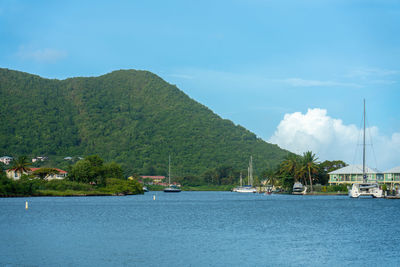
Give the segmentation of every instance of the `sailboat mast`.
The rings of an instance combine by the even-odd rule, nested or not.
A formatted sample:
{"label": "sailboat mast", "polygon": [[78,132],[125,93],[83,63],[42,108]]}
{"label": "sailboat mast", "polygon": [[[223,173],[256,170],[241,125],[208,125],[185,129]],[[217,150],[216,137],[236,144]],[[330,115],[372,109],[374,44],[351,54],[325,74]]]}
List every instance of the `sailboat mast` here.
{"label": "sailboat mast", "polygon": [[365,128],[366,122],[365,124],[366,119],[365,114],[366,116],[365,107],[365,98],[364,100],[364,104],[363,121],[364,125],[363,126],[363,183],[364,183],[368,182],[365,180],[367,180],[365,169]]}
{"label": "sailboat mast", "polygon": [[169,157],[169,170],[168,174],[169,180],[169,184],[171,184],[170,179],[170,169],[171,171],[170,166],[170,154]]}
{"label": "sailboat mast", "polygon": [[248,165],[248,176],[247,174],[248,179],[248,183],[247,183],[249,186],[250,182],[250,168]]}
{"label": "sailboat mast", "polygon": [[251,155],[250,162],[250,177],[251,181],[250,182],[251,186],[253,186],[253,170],[252,161],[252,157]]}

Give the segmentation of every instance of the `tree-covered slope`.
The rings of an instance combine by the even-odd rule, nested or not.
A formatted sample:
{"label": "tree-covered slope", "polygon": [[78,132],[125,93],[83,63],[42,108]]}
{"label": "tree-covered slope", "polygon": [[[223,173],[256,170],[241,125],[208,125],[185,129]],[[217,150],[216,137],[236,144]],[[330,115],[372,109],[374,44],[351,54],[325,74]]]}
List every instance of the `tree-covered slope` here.
{"label": "tree-covered slope", "polygon": [[235,126],[231,121],[222,119],[204,106],[191,99],[176,87],[166,82],[154,74],[146,71],[126,70],[116,71],[99,77],[81,78],[72,78],[64,80],[45,79],[34,75],[0,68],[0,155],[61,156],[81,156],[97,154],[109,161],[113,160],[121,164],[128,173],[133,172],[144,174],[166,174],[169,153],[171,154],[173,171],[175,175],[199,174],[208,169],[223,165],[228,165],[245,170],[250,155],[252,155],[257,169],[261,169],[278,164],[288,152],[276,146],[266,143],[241,126]]}

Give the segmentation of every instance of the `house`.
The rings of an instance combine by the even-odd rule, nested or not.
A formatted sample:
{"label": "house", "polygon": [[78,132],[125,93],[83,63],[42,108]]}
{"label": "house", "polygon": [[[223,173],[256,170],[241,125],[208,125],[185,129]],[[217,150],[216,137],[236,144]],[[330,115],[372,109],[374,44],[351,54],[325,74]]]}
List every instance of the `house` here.
{"label": "house", "polygon": [[12,160],[13,160],[13,158],[8,156],[2,156],[4,157],[0,157],[0,162],[4,163],[5,165],[9,165]]}
{"label": "house", "polygon": [[[53,168],[55,169],[60,173],[56,174],[55,174],[48,176],[45,178],[46,180],[63,179],[67,176],[68,173],[65,171],[57,168]],[[7,177],[11,179],[17,180],[21,178],[21,173],[17,172],[16,173],[14,169],[7,169],[6,172]],[[27,172],[22,172],[22,175],[31,175],[32,173],[41,168],[29,168],[31,169]]]}
{"label": "house", "polygon": [[142,180],[143,179],[151,179],[152,183],[154,184],[158,184],[162,183],[162,181],[167,177],[163,176],[140,176]]}

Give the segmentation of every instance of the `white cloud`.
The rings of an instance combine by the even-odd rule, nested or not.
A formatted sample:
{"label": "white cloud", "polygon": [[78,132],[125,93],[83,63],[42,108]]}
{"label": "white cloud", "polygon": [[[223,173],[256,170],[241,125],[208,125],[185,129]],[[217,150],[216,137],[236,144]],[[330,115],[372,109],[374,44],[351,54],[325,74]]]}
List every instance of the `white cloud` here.
{"label": "white cloud", "polygon": [[[269,140],[269,142],[277,144],[281,147],[289,150],[298,154],[310,150],[317,154],[320,160],[343,160],[349,164],[360,164],[362,161],[362,147],[358,144],[362,143],[362,130],[354,125],[345,125],[342,120],[333,118],[327,115],[327,110],[315,108],[316,109],[309,109],[306,114],[298,112],[286,114],[278,126],[274,134]],[[371,144],[371,138],[373,146],[367,146],[367,164],[371,167],[385,170],[400,165],[400,133],[395,133],[390,137],[382,135],[377,127],[374,126],[367,129],[367,143]]]}
{"label": "white cloud", "polygon": [[24,46],[20,46],[18,51],[17,54],[18,57],[24,60],[32,60],[38,62],[53,62],[57,61],[66,57],[67,55],[66,51],[48,48],[40,49],[33,49],[29,47]]}
{"label": "white cloud", "polygon": [[308,80],[299,78],[288,78],[281,81],[292,86],[299,87],[331,87],[335,86],[348,87],[354,87],[358,88],[362,86],[359,85],[354,83],[350,83],[331,81],[312,80]]}

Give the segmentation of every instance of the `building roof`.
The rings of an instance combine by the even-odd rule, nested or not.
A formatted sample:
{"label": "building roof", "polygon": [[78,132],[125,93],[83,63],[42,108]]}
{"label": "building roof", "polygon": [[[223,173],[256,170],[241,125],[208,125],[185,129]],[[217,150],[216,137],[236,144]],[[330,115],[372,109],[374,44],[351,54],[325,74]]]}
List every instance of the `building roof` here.
{"label": "building roof", "polygon": [[146,179],[165,179],[165,176],[140,176],[141,178]]}
{"label": "building roof", "polygon": [[[56,170],[61,174],[66,174],[67,172],[63,170],[56,168],[51,168]],[[31,172],[33,172],[39,169],[42,169],[40,168],[29,168]],[[5,171],[7,172],[14,171],[14,169],[9,169],[7,170]]]}
{"label": "building roof", "polygon": [[400,166],[396,166],[398,167],[395,167],[391,169],[384,172],[385,173],[400,173]]}
{"label": "building roof", "polygon": [[[362,174],[363,172],[363,166],[361,165],[351,165],[344,167],[328,173],[329,174]],[[367,166],[365,166],[365,169],[366,173],[381,173],[381,172],[375,169],[370,168]]]}

